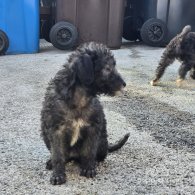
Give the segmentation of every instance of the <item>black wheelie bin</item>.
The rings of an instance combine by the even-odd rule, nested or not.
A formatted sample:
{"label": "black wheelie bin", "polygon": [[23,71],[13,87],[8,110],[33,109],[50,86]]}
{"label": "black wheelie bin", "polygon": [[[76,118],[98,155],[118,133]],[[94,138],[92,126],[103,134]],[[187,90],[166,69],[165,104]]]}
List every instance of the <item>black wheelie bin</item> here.
{"label": "black wheelie bin", "polygon": [[149,45],[154,46],[162,46],[166,45],[169,41],[181,31],[185,25],[190,25],[192,26],[192,30],[195,30],[195,10],[194,12],[195,5],[195,1],[193,0],[155,0],[157,1],[156,8],[156,17],[151,18],[146,21],[143,25],[141,29],[141,37],[144,42]]}
{"label": "black wheelie bin", "polygon": [[128,40],[134,41],[137,40],[141,40],[145,43],[152,46],[164,46],[175,36],[180,32],[185,25],[191,25],[193,30],[195,30],[195,10],[194,12],[195,4],[195,0],[127,0],[127,5],[125,11],[124,23],[123,28],[123,37]]}
{"label": "black wheelie bin", "polygon": [[52,27],[55,22],[55,13],[54,9],[55,5],[55,0],[40,0],[40,38],[44,39],[49,42],[51,42],[50,39],[49,34]]}
{"label": "black wheelie bin", "polygon": [[132,41],[141,40],[140,33],[141,28],[145,21],[149,19],[150,18],[154,18],[156,17],[157,5],[157,0],[127,0],[126,2],[124,19],[123,28],[123,37],[124,39]]}

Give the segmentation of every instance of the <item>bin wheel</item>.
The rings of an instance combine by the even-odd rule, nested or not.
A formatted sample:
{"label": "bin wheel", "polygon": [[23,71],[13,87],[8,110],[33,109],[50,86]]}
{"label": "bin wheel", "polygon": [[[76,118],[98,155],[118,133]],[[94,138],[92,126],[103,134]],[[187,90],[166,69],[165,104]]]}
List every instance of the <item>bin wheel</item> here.
{"label": "bin wheel", "polygon": [[68,22],[64,22],[62,21],[57,23],[51,28],[50,33],[50,38],[51,42],[53,45],[55,47],[62,50],[71,49],[76,43],[78,36],[78,32],[75,26],[72,24]]}
{"label": "bin wheel", "polygon": [[154,18],[150,18],[152,19],[147,20],[143,25],[141,29],[141,37],[144,42],[149,45],[152,46],[158,47],[159,46],[165,46],[167,39],[167,27],[165,23],[162,20]]}
{"label": "bin wheel", "polygon": [[4,33],[1,29],[0,31],[0,55],[4,55],[6,52],[9,46],[9,40],[6,34],[7,33]]}
{"label": "bin wheel", "polygon": [[140,36],[140,30],[143,24],[143,21],[141,17],[138,17],[128,16],[124,18],[123,31],[123,38],[125,38],[127,40],[134,41],[138,39],[140,40],[141,39]]}

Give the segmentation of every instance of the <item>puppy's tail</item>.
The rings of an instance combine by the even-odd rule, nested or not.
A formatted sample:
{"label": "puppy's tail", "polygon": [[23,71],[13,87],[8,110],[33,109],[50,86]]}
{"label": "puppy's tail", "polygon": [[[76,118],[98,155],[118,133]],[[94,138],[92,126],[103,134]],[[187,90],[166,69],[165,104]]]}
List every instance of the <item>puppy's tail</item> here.
{"label": "puppy's tail", "polygon": [[108,152],[110,153],[115,151],[121,148],[127,141],[130,135],[129,133],[127,134],[122,138],[114,144],[109,145],[108,148]]}
{"label": "puppy's tail", "polygon": [[179,36],[182,37],[186,35],[190,32],[191,32],[191,27],[192,26],[188,25],[186,26],[185,26]]}

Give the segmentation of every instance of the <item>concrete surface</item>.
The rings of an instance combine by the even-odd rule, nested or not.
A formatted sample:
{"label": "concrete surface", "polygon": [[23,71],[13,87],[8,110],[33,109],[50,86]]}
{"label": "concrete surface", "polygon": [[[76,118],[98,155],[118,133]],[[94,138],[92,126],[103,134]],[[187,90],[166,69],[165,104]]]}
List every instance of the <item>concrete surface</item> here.
{"label": "concrete surface", "polygon": [[96,179],[88,179],[79,176],[79,168],[73,163],[67,164],[67,183],[60,186],[52,186],[49,182],[51,172],[45,169],[45,162],[49,157],[49,153],[40,137],[40,111],[43,98],[48,81],[54,76],[66,60],[70,52],[59,51],[48,44],[42,43],[40,54],[27,55],[5,56],[0,57],[0,194],[10,194],[14,195],[25,194],[87,195],[123,195],[146,194],[195,194],[195,81],[188,79],[180,89],[175,84],[178,68],[178,62],[168,68],[159,87],[150,87],[149,82],[153,76],[163,48],[154,48],[125,42],[120,50],[114,50],[119,70],[127,82],[126,92],[123,96],[111,98],[107,97],[101,97],[105,110],[108,126],[109,139],[112,143],[128,131],[131,135],[127,144],[120,150],[109,155],[105,161],[98,166]]}

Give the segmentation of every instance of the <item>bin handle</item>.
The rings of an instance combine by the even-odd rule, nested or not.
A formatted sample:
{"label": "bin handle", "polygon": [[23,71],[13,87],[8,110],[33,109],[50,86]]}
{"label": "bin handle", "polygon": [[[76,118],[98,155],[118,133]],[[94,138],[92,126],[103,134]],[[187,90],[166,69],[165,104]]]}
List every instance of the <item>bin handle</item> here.
{"label": "bin handle", "polygon": [[166,24],[168,24],[169,13],[170,5],[170,0],[168,0],[167,5],[166,19]]}

